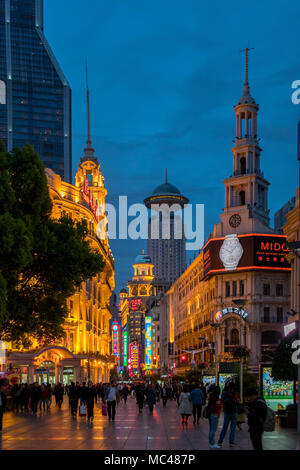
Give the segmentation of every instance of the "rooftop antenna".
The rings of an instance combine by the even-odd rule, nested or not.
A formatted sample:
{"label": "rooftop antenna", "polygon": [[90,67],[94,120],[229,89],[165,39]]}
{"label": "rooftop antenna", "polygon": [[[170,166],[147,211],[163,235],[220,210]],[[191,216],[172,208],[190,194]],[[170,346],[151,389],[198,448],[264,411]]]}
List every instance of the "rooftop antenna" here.
{"label": "rooftop antenna", "polygon": [[88,82],[88,63],[86,58],[86,80],[87,98],[87,111],[88,129],[88,135],[87,144],[90,145],[91,145],[91,135],[90,116],[90,94]]}

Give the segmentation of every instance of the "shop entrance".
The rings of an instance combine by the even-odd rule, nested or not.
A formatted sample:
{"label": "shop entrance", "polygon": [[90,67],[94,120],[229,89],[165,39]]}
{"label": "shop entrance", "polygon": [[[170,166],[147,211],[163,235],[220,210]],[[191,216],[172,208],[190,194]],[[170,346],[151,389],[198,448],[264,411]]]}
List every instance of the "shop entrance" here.
{"label": "shop entrance", "polygon": [[46,361],[41,364],[39,368],[35,370],[35,381],[39,383],[39,385],[47,383],[51,384],[55,384],[55,365],[54,363],[50,361]]}
{"label": "shop entrance", "polygon": [[65,386],[70,384],[75,381],[74,378],[74,367],[64,367],[63,370],[63,383]]}

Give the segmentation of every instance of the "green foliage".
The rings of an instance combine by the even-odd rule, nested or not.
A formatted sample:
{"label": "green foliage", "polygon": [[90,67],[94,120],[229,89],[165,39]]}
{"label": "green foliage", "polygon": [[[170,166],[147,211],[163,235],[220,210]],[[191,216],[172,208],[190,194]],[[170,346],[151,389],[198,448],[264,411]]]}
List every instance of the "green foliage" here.
{"label": "green foliage", "polygon": [[48,190],[44,166],[31,146],[27,145],[21,150],[16,149],[10,154],[5,153],[2,142],[0,145],[0,338],[6,341],[11,341],[28,346],[30,336],[46,342],[63,337],[63,325],[67,312],[66,299],[72,295],[81,282],[93,277],[104,269],[103,258],[97,253],[92,251],[86,239],[87,227],[85,223],[75,223],[66,217],[58,221],[50,219],[52,206]]}
{"label": "green foliage", "polygon": [[295,331],[281,341],[275,352],[272,367],[272,375],[275,380],[284,381],[291,381],[298,380],[298,366],[295,364],[293,364],[292,355],[295,351],[292,347],[293,342],[298,339],[298,333]]}

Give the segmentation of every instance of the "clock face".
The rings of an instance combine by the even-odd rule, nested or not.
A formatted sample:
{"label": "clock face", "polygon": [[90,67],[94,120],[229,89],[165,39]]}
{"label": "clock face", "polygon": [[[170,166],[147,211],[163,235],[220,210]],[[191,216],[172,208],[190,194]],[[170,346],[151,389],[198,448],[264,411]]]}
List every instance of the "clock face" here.
{"label": "clock face", "polygon": [[236,228],[240,225],[242,220],[240,215],[239,214],[235,214],[230,218],[229,223],[231,227]]}

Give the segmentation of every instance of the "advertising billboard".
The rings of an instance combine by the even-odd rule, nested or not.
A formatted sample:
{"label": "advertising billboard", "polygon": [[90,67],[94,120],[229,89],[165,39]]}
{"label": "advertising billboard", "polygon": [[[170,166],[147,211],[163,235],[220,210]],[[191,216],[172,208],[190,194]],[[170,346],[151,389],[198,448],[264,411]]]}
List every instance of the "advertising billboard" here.
{"label": "advertising billboard", "polygon": [[283,401],[287,400],[289,401],[293,401],[294,391],[294,386],[292,381],[275,381],[272,376],[272,367],[264,367],[262,371],[263,396],[267,400],[274,400]]}
{"label": "advertising billboard", "polygon": [[291,269],[286,257],[289,250],[287,246],[285,235],[252,234],[250,235],[238,235],[231,241],[226,240],[226,247],[225,244],[225,237],[210,239],[203,249],[203,276],[205,277],[211,274],[219,273],[223,273],[229,270],[225,261],[230,265],[231,258],[234,258],[235,252],[238,252],[236,258],[237,263],[232,270],[254,270],[256,269],[269,270],[290,271]]}
{"label": "advertising billboard", "polygon": [[134,370],[138,370],[139,368],[139,348],[137,343],[135,342],[129,344],[129,355],[131,368]]}
{"label": "advertising billboard", "polygon": [[113,323],[112,321],[112,354],[115,356],[119,356],[119,326],[118,322],[114,321]]}
{"label": "advertising billboard", "polygon": [[145,364],[147,369],[150,369],[152,365],[152,321],[151,317],[145,317]]}
{"label": "advertising billboard", "polygon": [[123,333],[123,366],[127,367],[128,365],[128,333],[129,332],[125,331]]}

